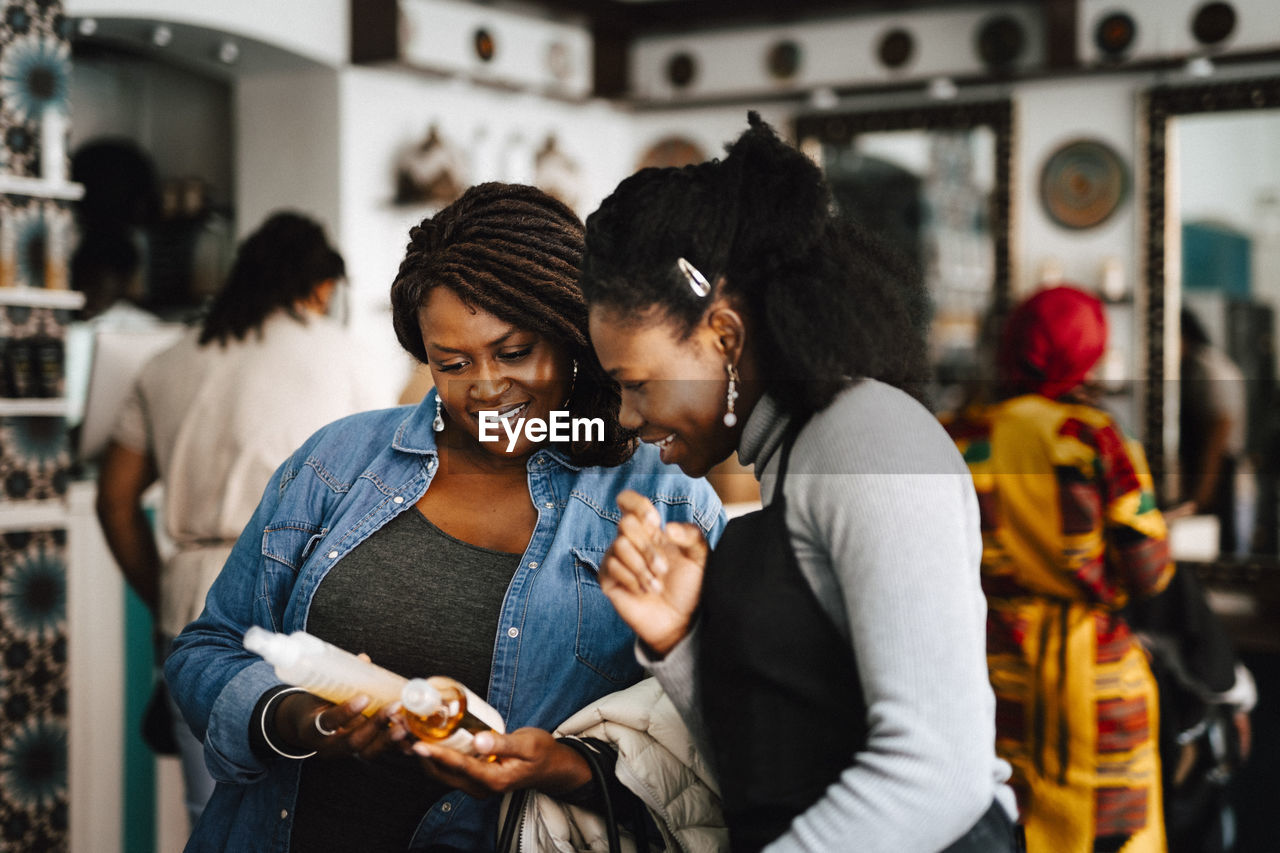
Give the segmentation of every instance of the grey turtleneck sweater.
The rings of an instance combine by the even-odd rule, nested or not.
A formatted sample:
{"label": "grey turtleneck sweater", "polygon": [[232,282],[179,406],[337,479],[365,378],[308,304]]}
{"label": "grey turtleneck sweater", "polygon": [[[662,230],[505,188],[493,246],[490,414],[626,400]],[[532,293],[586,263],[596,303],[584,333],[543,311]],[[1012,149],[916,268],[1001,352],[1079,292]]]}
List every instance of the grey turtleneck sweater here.
{"label": "grey turtleneck sweater", "polygon": [[[979,581],[981,542],[977,502],[970,474],[951,440],[930,413],[905,393],[879,382],[864,380],[853,384],[807,424],[794,446],[786,482],[787,526],[802,571],[854,652],[867,706],[869,734],[865,749],[854,756],[840,778],[767,849],[771,853],[820,853],[851,848],[867,853],[936,853],[963,835],[997,798],[1011,815],[1017,814],[1012,791],[1004,784],[1011,771],[994,752],[994,697],[989,684],[985,650],[986,604]],[[766,503],[773,499],[781,442],[789,420],[767,396],[756,405],[744,427],[738,456],[759,478]],[[700,742],[705,745],[693,670],[698,638],[696,628],[660,662],[641,658],[658,678]]]}

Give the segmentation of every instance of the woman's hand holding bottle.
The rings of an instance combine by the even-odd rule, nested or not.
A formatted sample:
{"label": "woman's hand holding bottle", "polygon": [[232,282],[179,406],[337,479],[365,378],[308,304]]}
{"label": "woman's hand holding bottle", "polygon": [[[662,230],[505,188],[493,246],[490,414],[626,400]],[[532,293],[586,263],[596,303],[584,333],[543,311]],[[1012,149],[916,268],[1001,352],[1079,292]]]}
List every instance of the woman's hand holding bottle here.
{"label": "woman's hand holding bottle", "polygon": [[618,526],[618,535],[606,554],[600,573],[601,587],[623,619],[658,657],[665,656],[688,632],[700,599],[703,574],[709,550],[702,532],[696,526],[672,522],[663,527],[657,511],[647,499],[632,490],[619,494],[618,504],[623,514]]}
{"label": "woman's hand holding bottle", "polygon": [[473,746],[479,756],[473,756],[432,742],[418,741],[410,749],[418,756],[425,772],[442,783],[476,797],[483,798],[525,788],[533,788],[553,796],[571,791],[589,782],[592,777],[590,768],[576,751],[558,742],[549,732],[533,727],[526,727],[504,735],[490,730],[476,734]]}
{"label": "woman's hand holding bottle", "polygon": [[286,746],[301,753],[314,751],[319,758],[354,757],[370,760],[408,736],[407,729],[394,717],[394,706],[385,706],[369,717],[362,713],[369,703],[369,697],[361,695],[336,706],[307,692],[296,692],[283,697],[276,705],[273,721],[275,732]]}

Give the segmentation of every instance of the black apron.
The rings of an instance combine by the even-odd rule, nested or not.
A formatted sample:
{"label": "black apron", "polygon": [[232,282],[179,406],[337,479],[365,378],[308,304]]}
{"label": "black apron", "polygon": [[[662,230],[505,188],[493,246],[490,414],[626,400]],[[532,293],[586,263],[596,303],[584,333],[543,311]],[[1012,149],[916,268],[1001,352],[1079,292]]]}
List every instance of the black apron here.
{"label": "black apron", "polygon": [[[855,660],[849,644],[829,618],[799,566],[786,524],[785,478],[792,446],[803,424],[792,424],[784,439],[773,501],[761,510],[730,520],[708,561],[701,598],[699,657],[695,665],[704,717],[733,851],[757,851],[785,832],[792,820],[812,806],[865,746],[868,732],[867,711]],[[1012,850],[1013,825],[997,803],[967,835],[947,850],[991,853]],[[981,829],[982,847],[960,846]],[[993,838],[1009,839],[1007,844],[990,845]],[[857,849],[857,839],[849,839],[851,851]]]}

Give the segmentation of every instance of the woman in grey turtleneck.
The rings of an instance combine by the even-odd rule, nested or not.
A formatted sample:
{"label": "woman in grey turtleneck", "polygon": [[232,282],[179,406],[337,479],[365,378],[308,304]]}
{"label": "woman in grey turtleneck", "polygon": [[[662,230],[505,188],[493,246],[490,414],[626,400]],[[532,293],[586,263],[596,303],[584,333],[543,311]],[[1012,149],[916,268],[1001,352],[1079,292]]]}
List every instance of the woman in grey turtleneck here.
{"label": "woman in grey turtleneck", "polygon": [[731,522],[713,553],[687,525],[661,525],[646,499],[624,494],[619,535],[603,565],[602,587],[641,640],[639,651],[684,715],[717,770],[734,849],[782,851],[1009,852],[1019,844],[1008,767],[994,752],[994,701],[985,662],[985,603],[979,582],[981,541],[975,490],[954,444],[912,393],[926,372],[921,333],[924,297],[915,274],[868,235],[835,217],[819,170],[752,114],[751,128],[729,147],[726,159],[680,169],[646,170],[624,181],[588,221],[582,280],[595,352],[622,389],[621,423],[661,448],[663,460],[698,476],[735,451],[761,481],[765,509]]}

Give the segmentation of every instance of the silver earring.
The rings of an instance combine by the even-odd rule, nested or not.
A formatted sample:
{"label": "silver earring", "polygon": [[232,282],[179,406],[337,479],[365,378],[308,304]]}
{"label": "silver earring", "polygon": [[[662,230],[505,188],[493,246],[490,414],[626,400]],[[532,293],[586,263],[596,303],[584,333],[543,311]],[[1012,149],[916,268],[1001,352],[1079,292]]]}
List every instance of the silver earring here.
{"label": "silver earring", "polygon": [[567,410],[574,391],[576,387],[576,379],[578,372],[578,363],[575,358],[572,362],[571,384],[562,407]]}
{"label": "silver earring", "polygon": [[433,421],[433,430],[438,433],[444,430],[445,426],[442,414],[442,403],[438,393],[435,406],[435,415]]}
{"label": "silver earring", "polygon": [[723,417],[723,422],[725,426],[731,428],[735,426],[738,420],[735,411],[735,402],[739,395],[736,386],[739,379],[738,374],[734,366],[730,363],[726,363],[726,370],[728,374],[727,403],[727,410]]}

